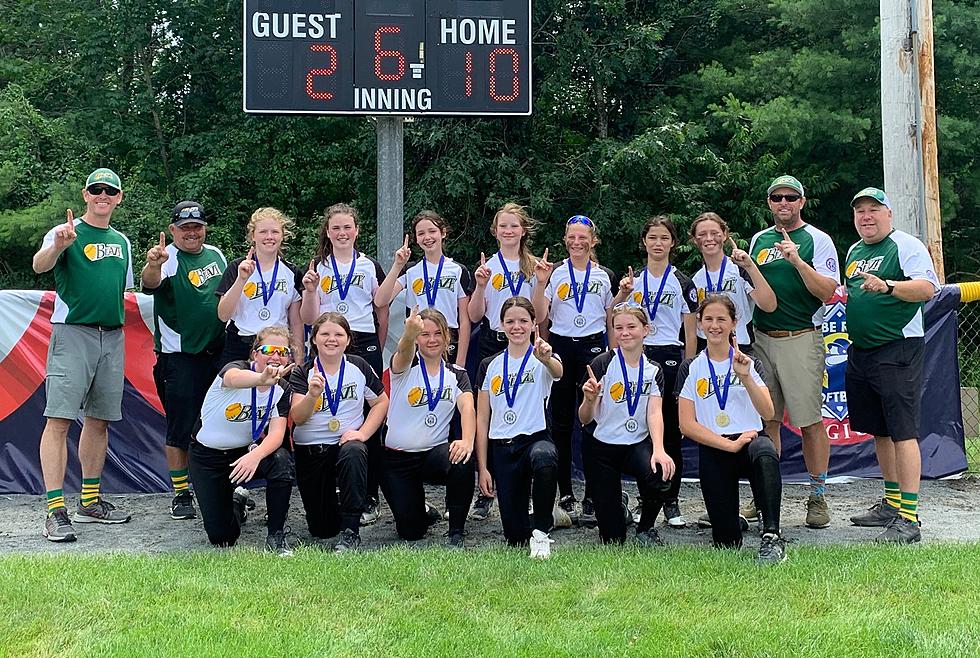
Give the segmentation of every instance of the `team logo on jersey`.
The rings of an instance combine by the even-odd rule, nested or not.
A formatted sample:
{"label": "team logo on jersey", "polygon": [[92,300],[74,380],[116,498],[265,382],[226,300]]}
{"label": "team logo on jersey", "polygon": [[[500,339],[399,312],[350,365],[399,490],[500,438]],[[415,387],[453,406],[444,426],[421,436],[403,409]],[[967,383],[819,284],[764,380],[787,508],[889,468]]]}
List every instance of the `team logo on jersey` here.
{"label": "team logo on jersey", "polygon": [[124,259],[122,246],[118,244],[106,243],[90,243],[84,247],[83,252],[88,259],[93,262],[108,258],[115,258]]}
{"label": "team logo on jersey", "polygon": [[[629,398],[635,395],[634,382],[629,382],[627,386],[622,382],[617,381],[611,385],[609,391],[611,399],[616,403],[626,402]],[[649,395],[652,380],[646,380],[641,387],[640,392],[641,395]]]}
{"label": "team logo on jersey", "polygon": [[[438,290],[444,290],[455,291],[457,278],[452,275],[444,276],[439,279]],[[420,277],[413,280],[412,285],[412,290],[416,296],[423,294],[423,291],[425,287],[424,279]],[[435,277],[430,277],[429,282],[430,290],[435,280]]]}
{"label": "team logo on jersey", "polygon": [[[427,406],[429,401],[429,396],[422,387],[415,386],[410,389],[407,396],[407,401],[411,407],[416,407]],[[440,401],[447,401],[452,402],[452,392],[449,388],[445,388],[441,393]]]}
{"label": "team logo on jersey", "polygon": [[[337,290],[337,279],[331,276],[324,276],[319,283],[322,291],[327,294]],[[362,273],[355,273],[351,278],[351,285],[358,288],[362,288],[366,276]]]}
{"label": "team logo on jersey", "polygon": [[[558,287],[556,292],[559,298],[564,301],[572,297],[572,288],[569,282],[563,282]],[[586,292],[587,294],[602,295],[604,285],[602,281],[590,281]],[[575,287],[575,294],[581,295],[582,283],[576,282]]]}
{"label": "team logo on jersey", "polygon": [[[724,385],[724,375],[719,375],[715,385],[709,385],[709,378],[705,377],[697,379],[696,384],[696,393],[699,398],[703,399],[707,399],[714,396],[718,387]],[[729,386],[742,386],[741,381],[733,371],[729,378]]]}
{"label": "team logo on jersey", "polygon": [[[243,289],[243,294],[249,299],[254,299],[262,297],[262,291],[268,285],[261,282],[250,282],[246,283]],[[278,279],[275,283],[273,290],[283,293],[287,293],[287,281],[284,279]]]}
{"label": "team logo on jersey", "polygon": [[[349,383],[344,386],[341,395],[341,400],[357,400],[357,383]],[[325,409],[328,409],[325,399],[326,392],[324,391],[317,399],[314,405],[314,413],[319,412]]]}
{"label": "team logo on jersey", "polygon": [[[673,308],[676,296],[676,292],[670,291],[665,291],[660,298],[660,305]],[[644,294],[640,291],[634,290],[631,297],[636,304],[644,305]],[[652,306],[655,300],[656,291],[648,291],[645,306]]]}
{"label": "team logo on jersey", "polygon": [[782,251],[774,246],[774,247],[761,249],[756,258],[757,264],[761,266],[780,260],[784,258]]}
{"label": "team logo on jersey", "polygon": [[[501,395],[503,392],[501,375],[494,375],[491,379],[491,393],[496,396]],[[532,371],[526,371],[521,380],[521,385],[535,382]],[[508,384],[512,389],[516,378],[516,373],[509,373],[508,378]]]}
{"label": "team logo on jersey", "polygon": [[[508,286],[504,273],[497,273],[492,276],[490,283],[495,290],[499,291]],[[514,272],[510,272],[510,277],[511,286],[517,287],[518,284],[521,283],[520,278],[522,273],[519,270]]]}
{"label": "team logo on jersey", "polygon": [[873,273],[879,270],[884,260],[884,256],[878,256],[873,259],[852,261],[848,264],[845,270],[845,274],[848,279],[861,273]]}
{"label": "team logo on jersey", "polygon": [[188,280],[194,287],[199,288],[205,284],[209,279],[222,276],[222,271],[220,267],[217,263],[213,263],[205,267],[189,271],[187,275]]}
{"label": "team logo on jersey", "polygon": [[[712,294],[717,294],[718,292],[735,294],[736,290],[736,285],[737,279],[733,277],[731,278],[727,278],[722,282],[720,291],[713,291]],[[699,287],[696,290],[696,300],[699,304],[704,300],[708,293],[707,289]]]}
{"label": "team logo on jersey", "polygon": [[[225,417],[228,422],[242,422],[250,420],[253,415],[253,409],[251,405],[245,405],[238,403],[233,403],[225,407],[224,411]],[[258,418],[265,418],[267,411],[267,407],[258,407]]]}

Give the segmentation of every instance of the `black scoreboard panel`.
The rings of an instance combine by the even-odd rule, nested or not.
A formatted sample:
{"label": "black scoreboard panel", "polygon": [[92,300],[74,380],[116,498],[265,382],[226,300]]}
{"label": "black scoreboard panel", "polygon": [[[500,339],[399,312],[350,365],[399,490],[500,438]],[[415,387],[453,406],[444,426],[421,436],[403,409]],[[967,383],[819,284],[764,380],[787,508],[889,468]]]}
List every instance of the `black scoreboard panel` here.
{"label": "black scoreboard panel", "polygon": [[437,114],[468,115],[527,115],[531,113],[530,0],[244,0],[244,82],[243,109],[247,112],[327,114],[412,115]]}

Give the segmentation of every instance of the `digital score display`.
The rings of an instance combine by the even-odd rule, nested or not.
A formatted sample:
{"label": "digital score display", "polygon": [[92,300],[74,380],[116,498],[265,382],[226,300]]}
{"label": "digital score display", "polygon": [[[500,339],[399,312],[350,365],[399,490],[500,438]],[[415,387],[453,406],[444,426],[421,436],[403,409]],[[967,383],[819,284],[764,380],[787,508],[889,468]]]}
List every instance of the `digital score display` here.
{"label": "digital score display", "polygon": [[243,110],[252,113],[355,114],[378,115],[527,115],[531,114],[530,0],[244,0],[244,71]]}

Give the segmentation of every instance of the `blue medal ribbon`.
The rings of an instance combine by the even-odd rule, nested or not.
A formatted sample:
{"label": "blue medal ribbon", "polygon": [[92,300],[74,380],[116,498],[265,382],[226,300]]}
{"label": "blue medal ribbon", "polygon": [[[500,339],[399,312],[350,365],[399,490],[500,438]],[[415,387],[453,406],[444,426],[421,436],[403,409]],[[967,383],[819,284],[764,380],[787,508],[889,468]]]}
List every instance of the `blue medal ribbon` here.
{"label": "blue medal ribbon", "polygon": [[434,282],[430,284],[428,275],[427,260],[424,256],[422,261],[424,285],[423,289],[428,303],[428,307],[434,307],[435,305],[445,258],[444,254],[440,259],[436,272]]}
{"label": "blue medal ribbon", "polygon": [[723,256],[721,266],[719,272],[716,286],[713,287],[711,281],[709,272],[706,262],[704,266],[706,286],[706,290],[708,293],[717,292],[721,292],[726,267],[728,260],[728,256]]}
{"label": "blue medal ribbon", "polygon": [[353,254],[353,258],[345,283],[341,278],[336,259],[332,253],[330,256],[331,263],[335,278],[337,291],[341,301],[345,300],[352,282],[358,256],[358,252],[354,249]]}
{"label": "blue medal ribbon", "polygon": [[672,265],[668,264],[662,278],[655,298],[651,307],[648,296],[648,268],[644,268],[643,275],[643,293],[644,305],[648,313],[651,323],[654,322],[659,306],[662,294],[668,277],[672,269]]}
{"label": "blue medal ribbon", "polygon": [[503,270],[504,276],[510,290],[513,296],[519,296],[521,288],[525,281],[525,277],[522,271],[519,275],[516,287],[514,286],[511,278],[511,274],[505,261],[501,253],[498,251],[497,255],[500,264]]}
{"label": "blue medal ribbon", "polygon": [[631,395],[630,387],[631,383],[628,374],[627,365],[621,349],[617,348],[617,353],[623,376],[624,388],[624,395],[626,399],[628,414],[633,417],[638,407],[643,385],[644,363],[645,359],[643,355],[640,356],[638,370],[638,379]]}
{"label": "blue medal ribbon", "polygon": [[578,313],[581,314],[584,307],[591,270],[591,260],[588,261],[584,278],[582,284],[581,289],[577,290],[576,281],[572,262],[570,257],[567,262],[571,285],[571,292],[575,301],[575,305]]}
{"label": "blue medal ribbon", "polygon": [[261,291],[263,300],[263,305],[267,306],[271,298],[275,291],[278,270],[280,262],[278,256],[272,272],[271,285],[267,286],[262,275],[262,269],[257,255],[253,255],[256,265],[262,287]]}
{"label": "blue medal ribbon", "polygon": [[440,358],[439,386],[434,397],[428,376],[425,362],[420,353],[418,356],[419,364],[427,395],[427,402],[429,411],[434,412],[444,390],[444,385],[445,365],[444,361]]}
{"label": "blue medal ribbon", "polygon": [[530,357],[533,351],[533,345],[529,345],[527,352],[524,356],[514,381],[513,388],[511,388],[508,382],[508,364],[510,359],[508,350],[504,350],[503,375],[503,381],[502,383],[505,395],[506,402],[509,408],[513,408],[516,401],[517,392],[524,372]]}
{"label": "blue medal ribbon", "polygon": [[329,409],[332,415],[336,417],[341,397],[344,375],[346,359],[342,358],[338,375],[337,384],[333,393],[329,387],[328,379],[319,357],[316,357],[316,364],[319,371],[324,379],[324,395]]}
{"label": "blue medal ribbon", "polygon": [[[251,415],[252,437],[252,442],[256,444],[264,431],[271,418],[272,404],[276,384],[271,384],[269,392],[269,396],[267,401],[265,417],[259,423],[257,417],[258,413],[257,400],[257,387],[251,387],[251,399],[252,411]],[[250,364],[250,370],[254,370],[254,366]]]}
{"label": "blue medal ribbon", "polygon": [[720,410],[724,411],[726,405],[730,387],[733,361],[733,348],[730,347],[728,357],[728,371],[726,375],[723,388],[719,391],[717,375],[709,355],[705,350],[705,355],[708,362],[709,371],[712,379],[712,384],[714,387]]}

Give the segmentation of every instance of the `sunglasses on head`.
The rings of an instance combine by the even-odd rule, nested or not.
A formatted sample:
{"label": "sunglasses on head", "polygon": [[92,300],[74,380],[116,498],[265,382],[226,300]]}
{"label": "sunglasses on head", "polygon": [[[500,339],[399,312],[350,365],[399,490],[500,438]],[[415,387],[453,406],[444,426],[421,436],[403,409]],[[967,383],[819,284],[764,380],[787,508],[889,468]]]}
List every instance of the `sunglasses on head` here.
{"label": "sunglasses on head", "polygon": [[575,215],[568,219],[567,225],[579,224],[590,227],[594,227],[594,223],[589,217],[582,215]]}
{"label": "sunglasses on head", "polygon": [[291,355],[291,350],[288,346],[272,345],[260,345],[255,348],[256,352],[263,355],[272,356],[278,356],[287,357]]}
{"label": "sunglasses on head", "polygon": [[800,194],[770,194],[769,198],[772,202],[777,203],[781,202],[784,200],[791,202],[795,202],[802,198]]}
{"label": "sunglasses on head", "polygon": [[94,196],[98,196],[104,194],[111,197],[115,197],[120,193],[119,189],[113,187],[102,185],[92,185],[87,188],[88,193]]}
{"label": "sunglasses on head", "polygon": [[190,219],[195,219],[202,220],[204,216],[201,211],[197,208],[192,208],[188,209],[183,209],[177,213],[176,218],[182,220],[192,218]]}
{"label": "sunglasses on head", "polygon": [[618,312],[629,309],[636,308],[643,308],[640,304],[634,301],[630,300],[616,304],[613,308],[613,312]]}

